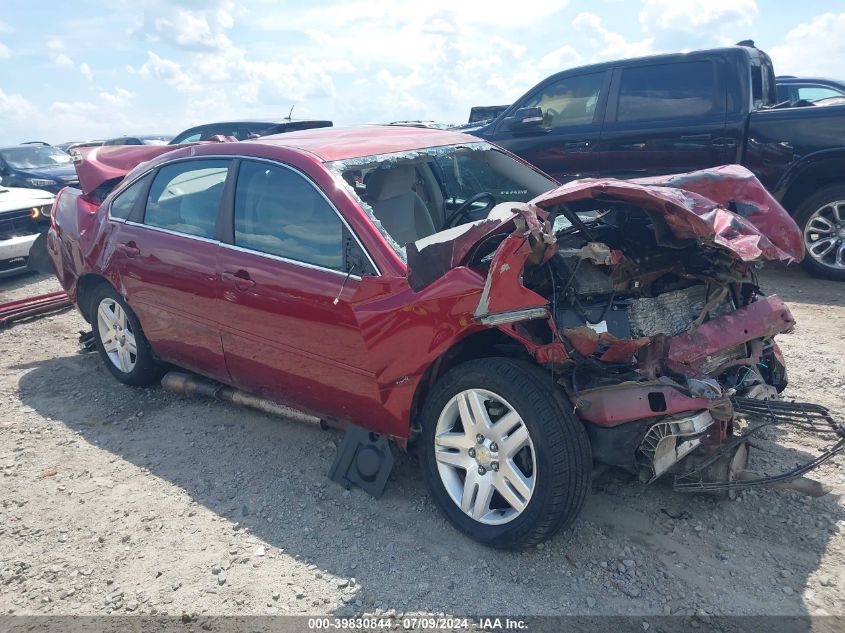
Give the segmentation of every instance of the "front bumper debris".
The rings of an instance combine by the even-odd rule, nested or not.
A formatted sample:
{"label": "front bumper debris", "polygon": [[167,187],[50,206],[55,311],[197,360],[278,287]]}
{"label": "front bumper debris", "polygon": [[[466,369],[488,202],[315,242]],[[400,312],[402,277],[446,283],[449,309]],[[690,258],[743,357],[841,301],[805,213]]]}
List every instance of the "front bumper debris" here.
{"label": "front bumper debris", "polygon": [[[693,470],[677,475],[674,481],[674,489],[683,492],[731,492],[756,487],[784,487],[801,479],[803,475],[815,469],[845,450],[845,427],[835,421],[825,407],[816,404],[753,399],[736,397],[731,399],[736,415],[746,418],[749,422],[756,421],[756,425],[752,424],[741,434],[729,438],[708,458],[695,464]],[[780,425],[791,425],[806,432],[831,440],[832,444],[815,458],[787,472],[770,476],[756,476],[745,470],[730,475],[723,481],[708,481],[708,475],[720,461],[728,460],[756,434],[765,428]],[[795,489],[801,489],[796,484]]]}

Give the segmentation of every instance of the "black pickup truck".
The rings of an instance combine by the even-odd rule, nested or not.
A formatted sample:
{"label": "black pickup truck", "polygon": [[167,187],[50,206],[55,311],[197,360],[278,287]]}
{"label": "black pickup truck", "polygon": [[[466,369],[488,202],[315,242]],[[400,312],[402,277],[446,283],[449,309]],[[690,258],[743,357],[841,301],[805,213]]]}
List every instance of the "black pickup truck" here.
{"label": "black pickup truck", "polygon": [[597,176],[632,178],[689,171],[736,162],[750,169],[793,216],[804,232],[806,249],[805,266],[814,274],[845,281],[845,106],[819,106],[778,103],[776,81],[770,58],[751,43],[731,47],[610,62],[564,71],[547,78],[490,121],[463,127],[464,131],[503,146],[564,182],[575,178]]}

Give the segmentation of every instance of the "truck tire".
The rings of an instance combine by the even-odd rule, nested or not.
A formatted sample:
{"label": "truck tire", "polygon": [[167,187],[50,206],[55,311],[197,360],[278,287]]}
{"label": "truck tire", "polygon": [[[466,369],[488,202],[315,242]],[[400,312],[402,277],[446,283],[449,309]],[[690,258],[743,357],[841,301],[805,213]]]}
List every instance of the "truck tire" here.
{"label": "truck tire", "polygon": [[490,358],[463,363],[449,370],[435,385],[425,403],[421,416],[422,431],[418,443],[421,466],[433,500],[453,525],[472,538],[489,546],[506,549],[523,549],[537,544],[571,523],[580,513],[590,488],[592,457],[586,431],[548,375],[529,363],[505,358]]}
{"label": "truck tire", "polygon": [[109,283],[102,283],[94,290],[91,305],[90,322],[92,326],[96,347],[107,368],[117,380],[125,384],[137,386],[145,386],[157,382],[163,374],[164,368],[155,359],[137,317],[118,292]]}
{"label": "truck tire", "polygon": [[803,201],[798,207],[795,213],[795,219],[803,233],[806,252],[803,264],[807,271],[816,276],[839,281],[845,281],[845,184],[835,184],[823,188]]}

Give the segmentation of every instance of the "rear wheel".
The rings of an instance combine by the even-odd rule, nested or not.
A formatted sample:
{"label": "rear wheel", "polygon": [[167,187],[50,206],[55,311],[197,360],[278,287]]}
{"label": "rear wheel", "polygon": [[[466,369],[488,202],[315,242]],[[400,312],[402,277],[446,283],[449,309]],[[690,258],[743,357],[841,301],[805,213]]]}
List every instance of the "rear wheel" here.
{"label": "rear wheel", "polygon": [[155,361],[149,344],[134,313],[121,296],[109,285],[104,283],[95,290],[92,302],[92,313],[90,318],[97,349],[109,371],[120,381],[126,384],[139,386],[148,385],[158,381],[163,373],[163,367]]}
{"label": "rear wheel", "polygon": [[549,377],[530,364],[503,358],[495,358],[467,362],[452,369],[437,382],[422,411],[422,432],[419,445],[422,469],[434,501],[457,528],[476,540],[494,547],[517,549],[528,547],[548,538],[575,518],[581,510],[589,489],[591,469],[589,442],[582,424],[571,412]]}
{"label": "rear wheel", "polygon": [[800,205],[795,215],[796,221],[803,231],[806,253],[803,262],[804,267],[812,274],[834,280],[845,281],[845,185],[833,185],[824,188],[811,196]]}

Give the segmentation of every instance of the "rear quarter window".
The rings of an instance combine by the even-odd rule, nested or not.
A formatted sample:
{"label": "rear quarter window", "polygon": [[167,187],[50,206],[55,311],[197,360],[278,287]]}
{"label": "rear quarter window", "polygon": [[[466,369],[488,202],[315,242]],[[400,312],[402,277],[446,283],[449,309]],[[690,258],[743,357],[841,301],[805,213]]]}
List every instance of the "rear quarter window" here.
{"label": "rear quarter window", "polygon": [[153,174],[148,174],[138,180],[116,196],[111,203],[110,212],[110,217],[124,220],[128,219],[135,206],[138,199],[145,189]]}

